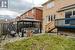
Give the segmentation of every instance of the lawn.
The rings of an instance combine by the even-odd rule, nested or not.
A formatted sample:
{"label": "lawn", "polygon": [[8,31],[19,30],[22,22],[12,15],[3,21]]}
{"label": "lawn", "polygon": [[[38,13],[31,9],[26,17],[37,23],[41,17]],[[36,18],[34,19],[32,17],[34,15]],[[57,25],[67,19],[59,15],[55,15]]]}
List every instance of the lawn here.
{"label": "lawn", "polygon": [[7,44],[4,46],[5,50],[75,50],[75,39],[73,38],[74,39],[63,36],[52,35],[44,34],[45,35],[35,36],[34,36],[30,38],[19,41],[18,41],[11,43]]}

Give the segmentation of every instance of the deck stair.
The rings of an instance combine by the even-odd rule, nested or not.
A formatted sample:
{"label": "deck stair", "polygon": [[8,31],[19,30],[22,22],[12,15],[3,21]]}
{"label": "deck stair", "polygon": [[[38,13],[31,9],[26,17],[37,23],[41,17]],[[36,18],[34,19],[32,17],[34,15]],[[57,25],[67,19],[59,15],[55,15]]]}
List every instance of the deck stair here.
{"label": "deck stair", "polygon": [[54,30],[56,27],[55,26],[55,22],[53,21],[51,22],[49,22],[46,26],[45,24],[45,28],[46,32],[50,32]]}

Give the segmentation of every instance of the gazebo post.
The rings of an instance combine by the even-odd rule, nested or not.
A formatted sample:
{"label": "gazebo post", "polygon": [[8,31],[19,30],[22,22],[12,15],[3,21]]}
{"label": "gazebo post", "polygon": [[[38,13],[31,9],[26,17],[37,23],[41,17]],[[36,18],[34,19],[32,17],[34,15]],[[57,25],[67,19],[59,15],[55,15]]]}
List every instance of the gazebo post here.
{"label": "gazebo post", "polygon": [[38,22],[40,23],[40,34],[42,29],[41,23],[42,22]]}
{"label": "gazebo post", "polygon": [[[23,33],[24,29],[22,28],[23,29],[22,32],[22,37],[24,37],[24,31]],[[24,28],[24,20],[22,23],[22,24]]]}
{"label": "gazebo post", "polygon": [[20,32],[19,27],[19,21],[17,21],[17,33],[19,37],[19,30]]}

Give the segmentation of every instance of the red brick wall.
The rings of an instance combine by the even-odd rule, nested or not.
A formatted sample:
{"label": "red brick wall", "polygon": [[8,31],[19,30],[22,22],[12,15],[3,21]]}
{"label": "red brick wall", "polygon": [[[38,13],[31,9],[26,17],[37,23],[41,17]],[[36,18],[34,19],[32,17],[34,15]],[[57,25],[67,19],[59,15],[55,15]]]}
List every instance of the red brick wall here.
{"label": "red brick wall", "polygon": [[[42,15],[43,11],[38,9],[37,9],[33,9],[29,11],[25,13],[25,14],[21,16],[21,20],[23,18],[24,20],[25,17],[33,17],[38,20],[42,20],[43,14]],[[34,13],[32,13],[32,10],[34,10]],[[28,16],[27,15],[28,12]]]}
{"label": "red brick wall", "polygon": [[32,11],[28,11],[30,12],[27,12],[29,17],[32,17]]}
{"label": "red brick wall", "polygon": [[43,11],[41,10],[36,9],[36,19],[38,20],[42,20],[43,14],[42,15]]}

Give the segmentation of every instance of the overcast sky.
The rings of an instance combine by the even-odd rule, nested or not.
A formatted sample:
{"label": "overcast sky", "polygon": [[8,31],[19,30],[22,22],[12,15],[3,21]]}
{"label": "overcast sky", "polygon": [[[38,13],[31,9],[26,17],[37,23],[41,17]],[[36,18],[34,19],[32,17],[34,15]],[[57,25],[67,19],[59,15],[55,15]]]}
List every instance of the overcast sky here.
{"label": "overcast sky", "polygon": [[38,6],[42,4],[48,0],[9,0],[9,8],[13,10],[19,11],[22,12],[20,11],[31,9],[29,8],[33,7],[33,5]]}
{"label": "overcast sky", "polygon": [[[18,14],[22,13],[33,7],[35,4],[35,6],[39,6],[48,0],[9,0],[9,8],[7,10],[11,12],[15,12]],[[14,14],[16,13],[12,13]],[[1,10],[1,9],[0,8],[0,10]],[[3,12],[4,14],[4,11]]]}

